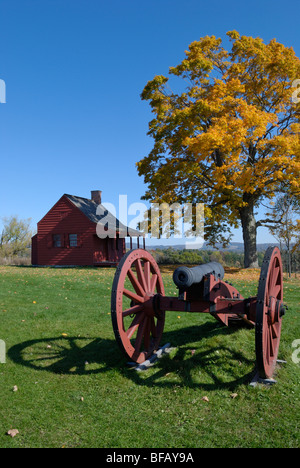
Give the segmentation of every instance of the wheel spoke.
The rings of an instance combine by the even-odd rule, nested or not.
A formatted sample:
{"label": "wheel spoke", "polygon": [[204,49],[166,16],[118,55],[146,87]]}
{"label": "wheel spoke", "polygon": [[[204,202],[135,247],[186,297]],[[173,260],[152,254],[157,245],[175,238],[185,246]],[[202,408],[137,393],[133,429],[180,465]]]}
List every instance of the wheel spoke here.
{"label": "wheel spoke", "polygon": [[144,272],[145,280],[147,287],[147,291],[150,291],[150,284],[151,278],[150,280],[151,275],[150,268],[150,263],[149,261],[145,261],[144,264]]}
{"label": "wheel spoke", "polygon": [[281,285],[278,285],[274,286],[272,295],[277,299],[281,292]]}
{"label": "wheel spoke", "polygon": [[138,277],[138,279],[144,290],[145,291],[147,291],[147,284],[144,273],[142,266],[141,261],[139,258],[136,262],[136,269]]}
{"label": "wheel spoke", "polygon": [[269,284],[268,293],[269,296],[273,295],[273,290],[276,285],[277,285],[278,277],[280,270],[279,266],[274,266],[271,271],[270,274]]}
{"label": "wheel spoke", "polygon": [[147,321],[147,319],[144,315],[144,318],[138,329],[135,344],[135,351],[138,352],[139,352],[141,347],[142,341],[144,334]]}
{"label": "wheel spoke", "polygon": [[274,325],[271,325],[271,335],[273,339],[279,338],[278,337],[278,332],[276,324],[272,324]]}
{"label": "wheel spoke", "polygon": [[269,335],[268,332],[265,332],[264,335],[264,357],[265,363],[269,365],[270,347],[269,339]]}
{"label": "wheel spoke", "polygon": [[[274,274],[275,266],[272,265],[271,270],[270,268],[269,279],[268,286],[268,290],[270,290],[273,284],[273,278]],[[274,260],[273,263],[274,265]]]}
{"label": "wheel spoke", "polygon": [[268,355],[271,357],[274,357],[274,353],[273,340],[271,329],[268,334],[269,351]]}
{"label": "wheel spoke", "polygon": [[144,346],[146,351],[149,351],[150,345],[150,333],[151,325],[149,317],[148,316],[145,329],[144,338]]}
{"label": "wheel spoke", "polygon": [[154,293],[156,286],[158,278],[158,275],[157,274],[153,274],[151,279],[150,288],[150,292],[153,293]]}
{"label": "wheel spoke", "polygon": [[137,305],[130,308],[122,312],[123,319],[124,318],[131,315],[136,314],[142,311],[144,307],[143,305]]}
{"label": "wheel spoke", "polygon": [[124,289],[123,292],[124,295],[135,302],[142,304],[144,302],[144,298],[127,289]]}
{"label": "wheel spoke", "polygon": [[277,265],[274,269],[273,280],[273,287],[277,285],[278,285],[278,280],[280,271],[280,267],[278,266]]}
{"label": "wheel spoke", "polygon": [[131,283],[135,290],[137,294],[143,297],[145,296],[145,291],[140,283],[136,277],[130,267],[127,274],[131,282]]}
{"label": "wheel spoke", "polygon": [[145,315],[142,313],[138,315],[136,315],[136,316],[133,320],[130,326],[126,332],[128,339],[131,339],[137,329],[141,323],[144,319]]}

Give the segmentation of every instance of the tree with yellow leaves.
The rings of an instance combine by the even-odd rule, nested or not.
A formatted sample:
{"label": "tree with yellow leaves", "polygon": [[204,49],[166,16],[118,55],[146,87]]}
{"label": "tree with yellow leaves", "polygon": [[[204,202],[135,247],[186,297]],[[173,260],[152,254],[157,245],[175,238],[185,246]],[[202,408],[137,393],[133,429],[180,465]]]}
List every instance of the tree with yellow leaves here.
{"label": "tree with yellow leaves", "polygon": [[169,68],[169,74],[172,79],[181,78],[180,91],[176,93],[170,89],[168,77],[157,76],[146,85],[141,96],[143,100],[149,101],[155,117],[149,124],[149,134],[154,140],[153,150],[137,164],[139,175],[143,176],[148,189],[143,199],[158,203],[205,203],[206,240],[211,243],[229,241],[232,227],[242,226],[245,249],[245,267],[258,267],[256,246],[257,228],[264,225],[264,220],[256,220],[255,211],[263,200],[272,200],[282,181],[288,182],[295,193],[300,190],[300,104],[292,99],[294,81],[300,78],[300,61],[292,48],[288,48],[273,39],[266,45],[261,38],[242,36],[236,31],[226,33],[231,42],[231,50],[225,50],[221,39],[207,36],[191,44],[183,61],[178,66]]}

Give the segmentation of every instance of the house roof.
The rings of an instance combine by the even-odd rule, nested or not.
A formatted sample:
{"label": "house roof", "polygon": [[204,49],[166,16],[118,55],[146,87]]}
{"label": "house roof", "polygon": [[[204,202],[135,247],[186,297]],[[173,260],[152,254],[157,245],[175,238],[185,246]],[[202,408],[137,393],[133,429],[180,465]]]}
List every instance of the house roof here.
{"label": "house roof", "polygon": [[[99,223],[104,226],[112,227],[116,227],[117,232],[125,237],[144,237],[143,233],[134,229],[128,227],[123,224],[101,204],[99,205],[95,201],[88,199],[72,195],[64,194],[69,200],[73,204],[91,221],[97,224]],[[102,214],[101,215],[97,214],[97,209],[100,205]]]}

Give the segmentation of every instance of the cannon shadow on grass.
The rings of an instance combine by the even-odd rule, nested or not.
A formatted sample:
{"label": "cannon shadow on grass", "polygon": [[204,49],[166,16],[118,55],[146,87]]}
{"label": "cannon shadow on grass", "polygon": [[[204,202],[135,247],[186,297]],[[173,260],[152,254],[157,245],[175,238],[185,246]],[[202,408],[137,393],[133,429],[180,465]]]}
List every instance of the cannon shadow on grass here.
{"label": "cannon shadow on grass", "polygon": [[[114,339],[106,339],[87,337],[59,337],[31,340],[14,345],[7,351],[8,358],[17,364],[39,371],[45,371],[62,375],[95,375],[107,372],[113,369],[118,370],[123,376],[132,380],[139,385],[166,387],[182,386],[186,387],[211,389],[224,388],[234,389],[236,386],[250,381],[254,370],[254,362],[246,357],[246,352],[222,344],[222,335],[227,336],[233,334],[235,330],[221,326],[216,322],[209,322],[204,324],[192,326],[164,333],[162,344],[169,342],[175,349],[170,356],[168,355],[157,361],[151,369],[140,373],[126,366],[126,360],[121,353]],[[213,347],[201,344],[204,339],[216,338],[216,343]],[[249,369],[245,375],[245,368]]]}
{"label": "cannon shadow on grass", "polygon": [[[175,349],[171,353],[171,357],[167,355],[156,362],[152,368],[154,372],[129,370],[123,367],[122,371],[125,376],[130,376],[137,383],[141,385],[175,388],[174,387],[202,388],[207,390],[226,389],[234,390],[238,385],[251,382],[255,371],[255,362],[247,357],[247,352],[236,348],[234,336],[229,345],[225,338],[235,334],[236,328],[227,328],[214,321],[164,333],[162,345],[169,342]],[[253,335],[253,350],[254,348],[254,333]]]}

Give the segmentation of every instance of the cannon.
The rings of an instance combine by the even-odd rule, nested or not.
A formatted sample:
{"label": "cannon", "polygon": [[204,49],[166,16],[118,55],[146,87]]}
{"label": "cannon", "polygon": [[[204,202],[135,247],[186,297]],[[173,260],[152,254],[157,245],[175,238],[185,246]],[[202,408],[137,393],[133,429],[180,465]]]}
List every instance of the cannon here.
{"label": "cannon", "polygon": [[223,266],[219,263],[215,262],[211,262],[193,268],[189,268],[185,266],[180,267],[175,270],[173,276],[173,280],[178,289],[182,290],[186,290],[193,285],[201,283],[205,275],[209,274],[213,274],[217,278],[223,279],[225,272]]}
{"label": "cannon", "polygon": [[255,329],[256,365],[260,379],[272,379],[278,355],[283,317],[286,309],[283,303],[283,271],[280,250],[276,247],[270,247],[265,253],[256,297],[243,298],[234,286],[224,280],[224,269],[219,263],[213,262],[193,268],[179,267],[174,271],[173,280],[178,289],[178,297],[167,297],[165,293],[162,276],[156,261],[148,251],[141,249],[131,250],[123,257],[116,270],[112,288],[111,301],[111,314],[113,328],[116,340],[121,350],[129,360],[139,364],[150,358],[159,348],[165,324],[165,315],[167,311],[202,313],[209,313],[225,326],[242,323]]}

